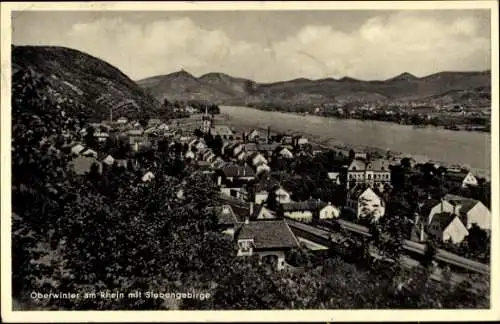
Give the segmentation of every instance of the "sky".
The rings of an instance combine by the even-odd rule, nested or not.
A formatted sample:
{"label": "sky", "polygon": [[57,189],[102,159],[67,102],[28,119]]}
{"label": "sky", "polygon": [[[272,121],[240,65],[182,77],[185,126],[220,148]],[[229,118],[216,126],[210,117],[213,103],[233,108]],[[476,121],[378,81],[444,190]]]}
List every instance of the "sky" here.
{"label": "sky", "polygon": [[196,76],[211,72],[220,72],[261,82],[270,82],[300,78],[316,79],[329,77],[338,78],[346,76],[366,80],[385,80],[406,71],[420,77],[441,71],[479,71],[491,69],[490,10],[442,10],[396,11],[366,10],[332,11],[174,11],[151,12],[73,11],[25,11],[12,13],[12,42],[16,45],[54,45],[74,48],[107,61],[135,80],[158,75],[164,75],[184,69]]}

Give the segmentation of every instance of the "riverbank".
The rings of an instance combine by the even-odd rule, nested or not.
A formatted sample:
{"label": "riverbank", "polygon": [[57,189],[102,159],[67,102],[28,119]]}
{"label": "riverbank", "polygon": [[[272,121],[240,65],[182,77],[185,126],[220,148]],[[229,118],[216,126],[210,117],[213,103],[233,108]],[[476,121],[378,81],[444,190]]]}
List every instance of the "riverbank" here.
{"label": "riverbank", "polygon": [[416,128],[406,125],[400,125],[388,122],[382,122],[351,120],[342,120],[329,117],[323,117],[307,115],[303,116],[291,113],[273,112],[244,107],[221,106],[221,117],[225,119],[227,123],[239,128],[246,129],[254,128],[265,131],[269,126],[274,133],[283,132],[300,133],[307,137],[313,142],[328,148],[347,150],[351,149],[376,152],[385,157],[389,151],[390,156],[399,157],[411,156],[418,162],[432,161],[445,166],[454,166],[461,165],[468,168],[477,175],[489,179],[490,177],[491,143],[491,134],[443,130],[443,129]]}

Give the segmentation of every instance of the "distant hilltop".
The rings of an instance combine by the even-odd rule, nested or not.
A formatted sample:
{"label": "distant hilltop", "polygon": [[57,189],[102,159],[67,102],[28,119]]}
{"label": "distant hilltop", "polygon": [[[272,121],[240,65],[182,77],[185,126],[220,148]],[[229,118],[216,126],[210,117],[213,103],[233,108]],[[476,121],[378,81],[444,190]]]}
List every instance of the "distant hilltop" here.
{"label": "distant hilltop", "polygon": [[292,80],[269,83],[259,83],[249,79],[237,78],[221,73],[210,73],[196,77],[186,71],[148,78],[137,81],[140,86],[149,91],[152,95],[161,100],[165,97],[178,100],[184,100],[193,98],[210,100],[220,104],[244,105],[274,102],[279,103],[291,103],[317,104],[357,100],[367,102],[381,101],[435,100],[441,96],[447,96],[451,93],[467,93],[468,98],[491,93],[491,76],[489,70],[476,72],[460,72],[446,71],[433,74],[420,78],[406,72],[386,80],[365,81],[352,78],[346,76],[340,79],[328,78],[313,80],[302,78]]}

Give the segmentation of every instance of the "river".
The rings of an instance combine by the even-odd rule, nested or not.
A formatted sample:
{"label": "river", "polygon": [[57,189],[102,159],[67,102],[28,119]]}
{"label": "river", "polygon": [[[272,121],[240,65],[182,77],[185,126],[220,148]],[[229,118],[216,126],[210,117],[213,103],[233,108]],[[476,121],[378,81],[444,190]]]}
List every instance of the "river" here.
{"label": "river", "polygon": [[459,164],[469,168],[476,174],[490,179],[491,157],[491,133],[463,131],[452,131],[434,127],[422,128],[415,128],[411,126],[379,121],[365,121],[350,119],[340,119],[309,115],[299,115],[295,114],[260,110],[246,107],[221,106],[221,112],[232,124],[240,126],[265,128],[270,126],[273,131],[281,132],[290,131],[299,132],[313,140],[330,146],[345,145],[360,148],[366,147],[387,150],[411,155],[418,161],[430,160],[447,164]]}

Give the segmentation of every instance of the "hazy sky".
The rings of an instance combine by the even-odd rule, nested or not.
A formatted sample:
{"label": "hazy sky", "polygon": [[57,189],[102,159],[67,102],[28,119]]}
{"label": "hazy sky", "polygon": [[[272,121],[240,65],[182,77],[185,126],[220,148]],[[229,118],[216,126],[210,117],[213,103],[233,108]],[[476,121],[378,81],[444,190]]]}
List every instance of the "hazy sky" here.
{"label": "hazy sky", "polygon": [[386,79],[406,71],[421,76],[444,70],[490,70],[490,10],[441,10],[407,11],[355,10],[349,11],[276,11],[134,12],[65,12],[35,11],[13,12],[13,43],[17,45],[55,45],[73,48],[103,59],[120,69],[134,80],[174,72],[182,68],[197,76],[210,72],[221,72],[262,82],[285,80],[302,77],[315,78],[348,76],[363,79]]}

